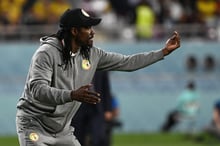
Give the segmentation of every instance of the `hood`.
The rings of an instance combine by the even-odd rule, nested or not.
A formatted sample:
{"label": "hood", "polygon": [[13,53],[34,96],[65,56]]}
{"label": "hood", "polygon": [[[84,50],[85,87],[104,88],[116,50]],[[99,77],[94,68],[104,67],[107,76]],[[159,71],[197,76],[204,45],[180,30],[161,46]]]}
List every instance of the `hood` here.
{"label": "hood", "polygon": [[55,37],[45,36],[41,38],[40,39],[40,45],[47,44],[49,44],[54,47],[61,51],[62,50],[62,46],[61,42]]}

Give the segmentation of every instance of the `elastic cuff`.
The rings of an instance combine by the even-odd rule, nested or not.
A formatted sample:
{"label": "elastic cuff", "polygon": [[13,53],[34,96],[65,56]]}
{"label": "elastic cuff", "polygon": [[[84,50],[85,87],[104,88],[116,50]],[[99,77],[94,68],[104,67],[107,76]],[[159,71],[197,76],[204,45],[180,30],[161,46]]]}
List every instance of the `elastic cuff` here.
{"label": "elastic cuff", "polygon": [[63,90],[63,94],[62,98],[63,96],[63,101],[64,103],[71,102],[72,102],[71,94],[71,90],[65,90],[64,92]]}

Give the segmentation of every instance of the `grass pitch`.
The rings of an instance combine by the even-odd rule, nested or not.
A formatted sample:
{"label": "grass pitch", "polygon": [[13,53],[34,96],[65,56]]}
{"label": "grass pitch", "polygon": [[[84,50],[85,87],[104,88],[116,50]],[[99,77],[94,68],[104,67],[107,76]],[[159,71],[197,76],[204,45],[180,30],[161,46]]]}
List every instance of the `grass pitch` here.
{"label": "grass pitch", "polygon": [[169,134],[155,133],[149,133],[143,134],[139,133],[141,134],[120,134],[114,135],[113,140],[113,146],[220,146],[220,141],[206,134],[189,135],[173,133]]}
{"label": "grass pitch", "polygon": [[[112,146],[220,146],[220,140],[215,139],[209,136],[203,134],[191,136],[182,134],[178,134],[170,133],[172,134],[152,133],[141,133],[139,134],[115,134],[113,137]],[[0,146],[19,146],[17,137],[15,136],[1,136],[0,139]]]}

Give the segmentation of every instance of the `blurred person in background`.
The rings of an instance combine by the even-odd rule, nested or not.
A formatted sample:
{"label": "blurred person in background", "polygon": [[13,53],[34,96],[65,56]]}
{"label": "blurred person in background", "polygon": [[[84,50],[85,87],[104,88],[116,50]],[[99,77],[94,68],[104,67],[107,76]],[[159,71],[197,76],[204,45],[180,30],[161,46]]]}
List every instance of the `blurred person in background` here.
{"label": "blurred person in background", "polygon": [[200,107],[200,101],[199,103],[200,98],[199,91],[198,93],[197,88],[195,82],[192,80],[188,82],[185,89],[179,96],[177,100],[177,105],[176,110],[178,111],[179,115],[179,122],[183,122],[183,124],[187,127],[184,127],[186,131],[186,132],[190,134],[194,132],[196,124],[196,122]]}
{"label": "blurred person in background", "polygon": [[5,16],[4,15],[5,19],[9,22],[7,23],[11,25],[15,25],[19,24],[22,16],[23,5],[26,3],[26,0],[1,0],[0,3],[0,13],[4,14]]}
{"label": "blurred person in background", "polygon": [[136,6],[135,11],[135,18],[136,18],[135,22],[136,32],[136,36],[137,40],[144,40],[153,38],[154,34],[154,26],[156,19],[155,13],[154,12],[149,2],[144,0],[140,0],[142,1]]}
{"label": "blurred person in background", "polygon": [[194,1],[190,0],[179,0],[180,4],[181,3],[183,11],[183,19],[182,17],[183,21],[181,21],[185,24],[192,24],[201,23],[201,21],[198,15],[198,12],[196,4],[197,1],[195,0]]}
{"label": "blurred person in background", "polygon": [[47,24],[48,20],[49,15],[50,17],[49,7],[51,3],[51,1],[49,0],[36,0],[34,1],[28,1],[24,6],[22,21],[22,24],[29,25],[34,25]]}
{"label": "blurred person in background", "polygon": [[[54,24],[58,23],[59,19],[59,18],[65,11],[67,9],[71,8],[72,6],[68,0],[52,0],[50,6],[48,8],[50,12],[49,15],[48,20],[49,22],[47,23]],[[52,16],[54,17],[51,17]]]}
{"label": "blurred person in background", "polygon": [[118,119],[119,117],[120,111],[120,107],[119,102],[117,98],[118,97],[112,96],[111,101],[112,108],[111,111],[111,118],[107,119],[106,119],[105,123],[106,121],[106,145],[104,146],[111,146],[112,144],[112,140],[113,130],[116,128],[120,128],[122,126],[122,122]]}
{"label": "blurred person in background", "polygon": [[26,2],[26,0],[1,0],[0,3],[0,28],[1,30],[1,26],[10,26],[8,27],[2,27],[2,31],[7,32],[5,33],[10,34],[4,39],[15,39],[21,36],[17,35],[19,34],[12,35],[17,29],[17,25],[21,23],[21,20],[23,12],[23,6]]}
{"label": "blurred person in background", "polygon": [[198,69],[198,61],[196,56],[194,55],[189,55],[186,59],[185,66],[187,71],[190,72],[196,72]]}
{"label": "blurred person in background", "polygon": [[203,142],[207,141],[210,143],[208,144],[217,145],[215,144],[219,143],[220,139],[220,101],[219,99],[215,101],[213,107],[212,111],[211,120],[210,124],[209,124],[202,128],[201,132],[197,135],[194,136],[196,137],[193,137],[195,141],[199,142]]}
{"label": "blurred person in background", "polygon": [[[219,21],[220,21],[220,0],[216,0],[217,13],[218,21]],[[220,22],[218,22],[219,24]]]}
{"label": "blurred person in background", "polygon": [[198,12],[199,15],[205,24],[209,27],[213,27],[216,22],[214,21],[216,21],[217,7],[218,9],[217,5],[217,1],[215,0],[197,0],[196,3],[197,8]]}
{"label": "blurred person in background", "polygon": [[98,104],[94,105],[86,103],[82,103],[81,107],[79,109],[73,119],[71,125],[75,128],[74,133],[75,134],[82,146],[107,146],[106,140],[107,140],[106,130],[106,126],[105,122],[111,120],[112,118],[112,97],[110,81],[109,74],[107,71],[96,71],[95,75],[94,76],[92,84],[93,84],[93,90],[101,94],[100,99],[101,97],[101,102]]}
{"label": "blurred person in background", "polygon": [[71,121],[82,103],[88,103],[94,105],[100,103],[100,93],[90,90],[92,87],[91,82],[96,71],[96,70],[117,71],[134,71],[146,67],[163,59],[173,51],[180,47],[180,36],[175,30],[173,34],[166,42],[163,48],[155,51],[146,52],[130,55],[125,55],[117,53],[108,52],[93,46],[93,41],[95,33],[92,27],[97,25],[101,22],[100,18],[91,17],[87,12],[80,8],[68,9],[61,15],[59,23],[59,28],[58,32],[49,36],[45,36],[40,39],[40,45],[34,54],[32,58],[23,93],[22,94],[17,104],[16,124],[18,137],[20,146],[29,146],[33,145],[42,146],[47,146],[51,145],[56,146],[79,146],[81,145],[74,135],[74,129],[71,125]]}
{"label": "blurred person in background", "polygon": [[132,9],[129,4],[129,0],[109,0],[110,4],[111,4],[112,8],[116,14],[118,18],[119,21],[124,21],[122,22],[128,23],[130,20],[130,18],[133,12]]}
{"label": "blurred person in background", "polygon": [[205,68],[203,68],[205,72],[211,72],[215,70],[216,63],[215,59],[213,55],[206,55],[204,59],[203,66]]}
{"label": "blurred person in background", "polygon": [[217,24],[218,26],[217,11],[218,13],[217,7],[218,9],[217,1],[215,0],[197,0],[196,3],[197,8],[198,12],[198,14],[206,27],[205,37],[209,38],[210,39],[216,39],[217,37],[216,31],[215,28]]}
{"label": "blurred person in background", "polygon": [[187,137],[187,138],[191,138],[193,141],[201,143],[202,141],[204,144],[213,145],[218,145],[220,141],[220,101],[219,99],[215,101],[213,107],[211,114],[211,120],[209,124],[204,126],[200,131],[200,132],[194,135],[191,135],[191,137]]}
{"label": "blurred person in background", "polygon": [[204,132],[205,132],[218,139],[219,141],[220,139],[220,100],[217,100],[214,104],[213,108],[212,117],[210,125],[204,128]]}
{"label": "blurred person in background", "polygon": [[180,2],[180,0],[167,0],[165,3],[167,10],[168,15],[167,20],[168,21],[164,23],[169,23],[170,25],[177,24],[181,24],[179,23],[183,22],[184,11],[183,7]]}
{"label": "blurred person in background", "polygon": [[[72,7],[70,3],[66,0],[52,0],[54,1],[48,0],[36,0],[36,1],[31,3],[31,4],[27,3],[27,5],[30,4],[29,5],[26,9],[23,18],[23,23],[26,24],[32,25],[41,24],[54,24],[58,23],[60,15],[67,9]],[[54,17],[51,17],[52,16]]]}
{"label": "blurred person in background", "polygon": [[185,127],[184,127],[183,131],[188,133],[191,134],[195,131],[192,130],[195,130],[196,120],[200,106],[199,102],[200,94],[199,96],[197,89],[196,91],[196,86],[194,81],[189,81],[186,86],[186,87],[182,93],[181,93],[177,99],[177,107],[169,113],[161,129],[164,132],[168,132],[172,130],[176,125],[181,124],[183,123]]}

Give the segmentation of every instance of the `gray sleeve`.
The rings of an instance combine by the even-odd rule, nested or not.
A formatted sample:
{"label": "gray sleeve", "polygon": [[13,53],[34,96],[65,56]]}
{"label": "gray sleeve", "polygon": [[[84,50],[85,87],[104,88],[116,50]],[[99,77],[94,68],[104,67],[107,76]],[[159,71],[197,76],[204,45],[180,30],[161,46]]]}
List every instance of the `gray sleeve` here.
{"label": "gray sleeve", "polygon": [[29,72],[29,86],[31,94],[34,99],[46,104],[53,105],[58,105],[63,104],[67,102],[71,102],[72,101],[70,95],[71,90],[58,89],[50,86],[51,82],[52,82],[53,68],[53,58],[45,51],[41,51],[43,52],[37,52],[33,57],[31,66]]}
{"label": "gray sleeve", "polygon": [[98,65],[98,69],[103,70],[109,70],[128,71],[134,71],[143,68],[152,64],[158,61],[163,59],[164,57],[162,50],[161,48],[161,50],[153,51],[149,52],[141,53],[130,55],[123,55],[118,53],[106,52],[102,50],[99,50],[99,55],[100,57]]}

